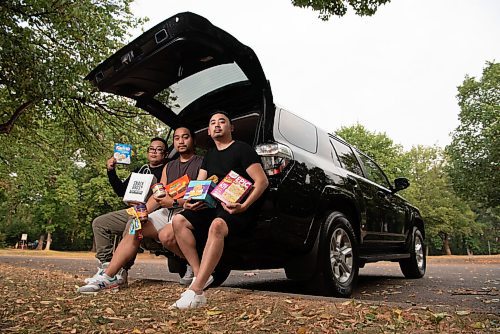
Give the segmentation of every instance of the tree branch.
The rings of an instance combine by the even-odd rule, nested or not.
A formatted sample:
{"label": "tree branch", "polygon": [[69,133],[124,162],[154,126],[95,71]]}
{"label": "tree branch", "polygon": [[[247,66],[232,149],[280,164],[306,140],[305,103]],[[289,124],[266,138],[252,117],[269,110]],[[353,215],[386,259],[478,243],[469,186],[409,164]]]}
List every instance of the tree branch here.
{"label": "tree branch", "polygon": [[11,131],[15,122],[20,116],[20,115],[24,112],[36,102],[33,99],[32,101],[28,101],[19,106],[14,113],[6,123],[4,123],[0,124],[0,134],[9,134]]}
{"label": "tree branch", "polygon": [[13,5],[9,5],[9,1],[0,1],[0,7],[4,7],[4,8],[13,12],[14,13],[18,14],[23,17],[29,18],[42,17],[52,15],[57,15],[59,9],[63,8],[59,1],[55,0],[49,7],[54,9],[50,10],[44,10],[42,11],[29,13],[29,9],[30,9],[28,5],[18,5],[20,6]]}

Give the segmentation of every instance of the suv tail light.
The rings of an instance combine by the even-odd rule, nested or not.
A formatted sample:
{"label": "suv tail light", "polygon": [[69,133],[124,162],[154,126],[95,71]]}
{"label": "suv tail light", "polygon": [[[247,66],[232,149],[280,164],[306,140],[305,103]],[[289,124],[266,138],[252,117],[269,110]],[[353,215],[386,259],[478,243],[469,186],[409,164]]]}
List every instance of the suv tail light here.
{"label": "suv tail light", "polygon": [[261,158],[264,170],[267,175],[276,175],[280,174],[293,158],[293,154],[289,147],[282,144],[276,143],[268,143],[262,144],[256,146],[256,151]]}

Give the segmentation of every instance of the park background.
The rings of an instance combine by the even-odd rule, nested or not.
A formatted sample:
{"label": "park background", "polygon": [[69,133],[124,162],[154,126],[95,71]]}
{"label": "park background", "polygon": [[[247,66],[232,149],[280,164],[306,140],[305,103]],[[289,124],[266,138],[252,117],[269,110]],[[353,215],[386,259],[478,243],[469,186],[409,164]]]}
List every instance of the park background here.
{"label": "park background", "polygon": [[[0,88],[0,247],[12,247],[27,233],[29,243],[37,240],[39,249],[72,250],[90,250],[93,244],[91,222],[98,215],[124,207],[121,199],[116,197],[107,180],[105,164],[115,142],[131,143],[134,147],[133,165],[119,170],[119,175],[125,179],[130,170],[144,163],[149,140],[153,136],[165,136],[169,129],[158,121],[135,108],[129,101],[96,92],[83,78],[94,67],[131,39],[145,25],[151,26],[144,17],[131,11],[138,3],[126,0],[86,1],[61,1],[38,0],[29,2],[15,1],[0,5],[0,65],[1,69]],[[425,221],[430,254],[499,254],[500,195],[498,190],[500,153],[500,64],[492,57],[473,66],[483,70],[472,75],[464,68],[462,78],[446,90],[434,92],[455,100],[457,110],[454,127],[446,144],[425,145],[439,119],[428,116],[418,128],[410,118],[416,115],[402,104],[400,115],[384,116],[381,110],[372,110],[385,123],[396,120],[392,127],[421,132],[422,141],[402,144],[391,137],[389,130],[365,124],[363,117],[351,124],[321,122],[323,128],[335,132],[374,158],[392,179],[400,175],[410,178],[411,186],[400,194],[419,208]],[[318,22],[327,18],[340,26],[342,9],[328,6],[328,1],[315,2],[327,6],[312,12],[308,1],[282,1],[279,3]],[[380,5],[379,12],[401,3],[379,0],[372,3],[371,7],[348,8],[353,17],[364,21]],[[290,80],[283,68],[282,78],[272,79],[270,84],[278,89],[275,99],[280,102],[278,80]],[[484,0],[475,4],[487,9],[498,10],[494,2]],[[356,101],[356,86],[344,86],[352,101]],[[294,85],[302,91],[315,83],[296,81]],[[436,116],[446,111],[433,104],[427,106]],[[294,113],[307,115],[308,110],[294,109],[293,103],[285,103]],[[469,39],[454,36],[458,42],[471,43]],[[415,91],[414,100],[423,100],[424,96]],[[246,42],[240,40],[256,50],[261,46]],[[425,54],[423,59],[432,59],[433,54]],[[344,95],[337,87],[334,94]],[[281,18],[276,11],[276,24]],[[470,16],[473,23],[479,17]],[[428,7],[429,13],[438,8]]]}

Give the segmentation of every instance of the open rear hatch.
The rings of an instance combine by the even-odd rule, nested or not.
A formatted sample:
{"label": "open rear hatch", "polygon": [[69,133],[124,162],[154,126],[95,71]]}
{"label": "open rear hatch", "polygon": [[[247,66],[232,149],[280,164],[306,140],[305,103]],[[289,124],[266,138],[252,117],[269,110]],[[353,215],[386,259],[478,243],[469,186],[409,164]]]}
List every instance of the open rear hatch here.
{"label": "open rear hatch", "polygon": [[208,116],[213,110],[222,109],[229,113],[231,117],[243,119],[251,113],[258,123],[254,126],[253,143],[264,141],[272,136],[272,123],[274,111],[271,89],[258,59],[252,49],[244,45],[228,33],[218,28],[202,17],[193,13],[185,12],[171,17],[160,23],[118,51],[90,72],[85,79],[90,81],[101,91],[123,96],[136,100],[136,105],[171,126],[186,124],[199,129],[208,125]]}

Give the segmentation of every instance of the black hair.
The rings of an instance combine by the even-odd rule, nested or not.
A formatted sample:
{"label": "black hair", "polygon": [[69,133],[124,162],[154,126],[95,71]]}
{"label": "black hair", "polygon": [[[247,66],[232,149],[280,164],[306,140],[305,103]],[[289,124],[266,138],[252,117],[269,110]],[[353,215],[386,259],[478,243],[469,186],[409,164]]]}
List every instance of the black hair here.
{"label": "black hair", "polygon": [[225,111],[220,110],[216,110],[210,114],[209,119],[210,119],[216,114],[222,114],[228,118],[229,122],[229,124],[232,124],[232,121],[229,114]]}
{"label": "black hair", "polygon": [[153,137],[150,141],[151,144],[154,141],[159,141],[163,143],[165,147],[166,150],[168,147],[167,141],[164,139],[160,137]]}
{"label": "black hair", "polygon": [[190,134],[194,141],[196,137],[196,134],[192,127],[185,125],[178,125],[174,127],[173,130],[172,137],[174,132],[175,133],[176,130],[180,128],[187,128],[190,133]]}

